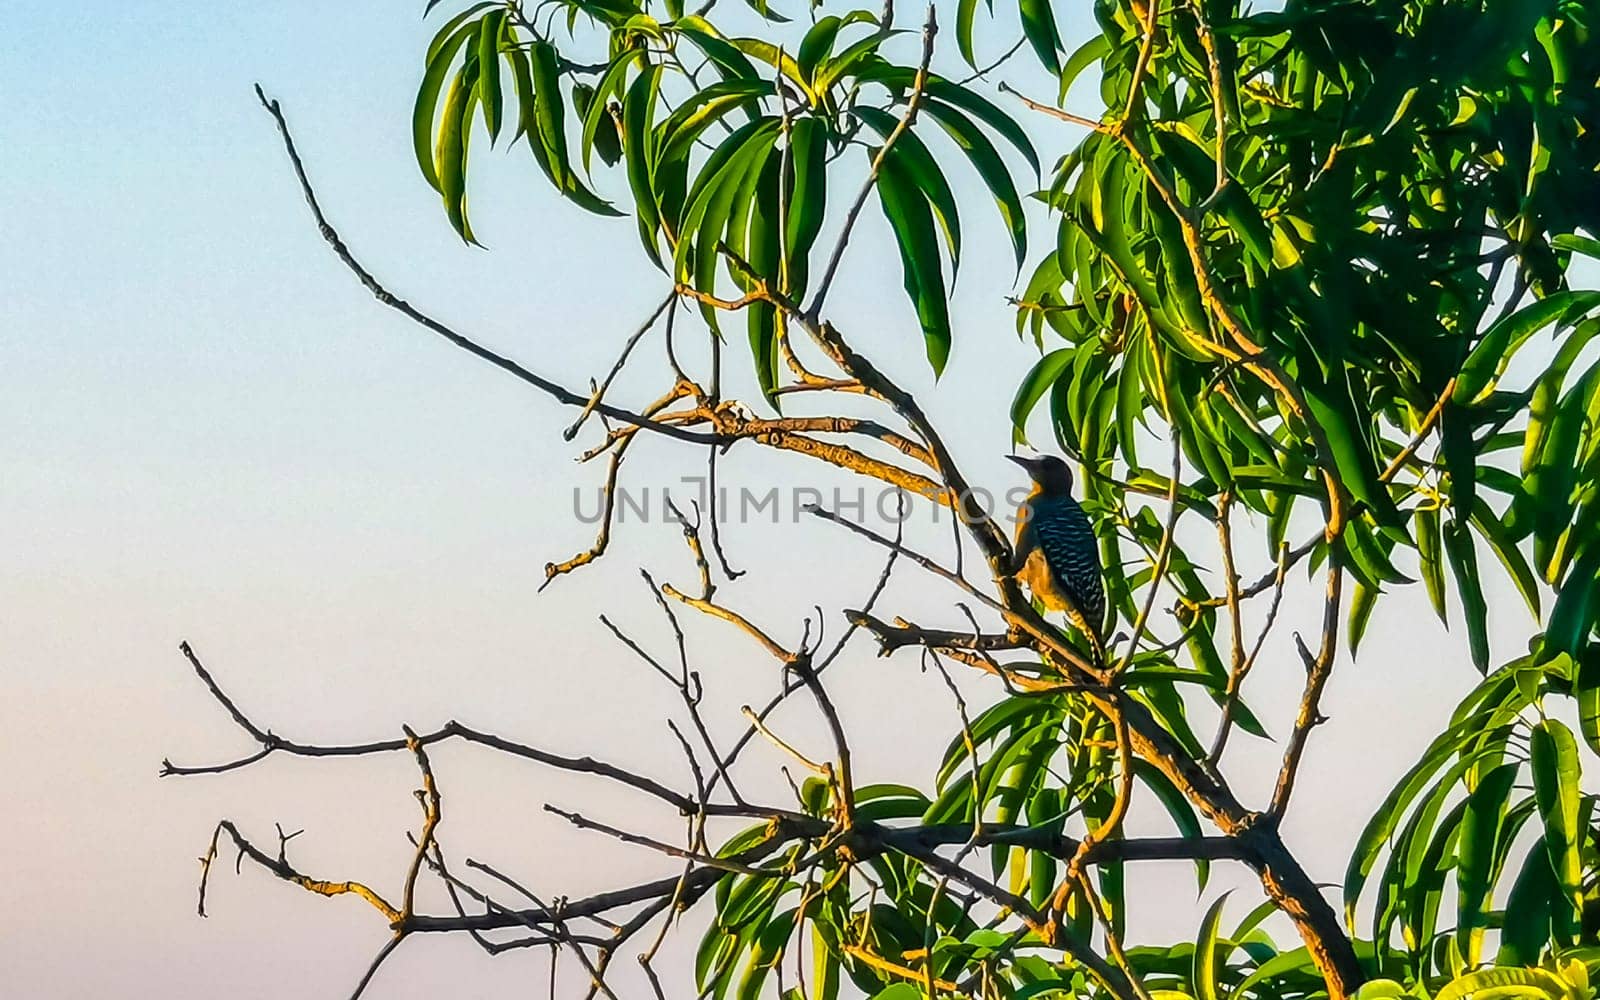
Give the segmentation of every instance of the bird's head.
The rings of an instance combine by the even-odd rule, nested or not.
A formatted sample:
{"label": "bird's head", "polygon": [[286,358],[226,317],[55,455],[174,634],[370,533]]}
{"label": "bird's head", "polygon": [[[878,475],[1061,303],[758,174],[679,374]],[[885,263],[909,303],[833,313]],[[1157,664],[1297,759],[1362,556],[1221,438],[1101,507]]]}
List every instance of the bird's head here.
{"label": "bird's head", "polygon": [[1052,455],[1041,455],[1033,457],[1010,455],[1009,459],[1024,468],[1041,492],[1054,495],[1069,494],[1074,483],[1071,468],[1064,460]]}

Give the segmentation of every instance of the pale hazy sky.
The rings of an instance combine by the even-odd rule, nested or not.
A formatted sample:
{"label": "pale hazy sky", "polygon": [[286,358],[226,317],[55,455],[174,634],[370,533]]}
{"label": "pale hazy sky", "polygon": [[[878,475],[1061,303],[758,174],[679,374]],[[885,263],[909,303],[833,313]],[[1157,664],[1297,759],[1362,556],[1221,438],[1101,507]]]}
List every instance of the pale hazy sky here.
{"label": "pale hazy sky", "polygon": [[[597,482],[558,435],[572,414],[378,307],[319,242],[251,83],[281,99],[330,215],[368,265],[399,294],[545,374],[582,387],[665,291],[659,274],[643,264],[632,222],[601,222],[555,199],[526,156],[476,153],[475,224],[489,251],[461,246],[411,161],[408,117],[422,49],[431,33],[415,3],[12,5],[0,67],[0,213],[0,763],[8,872],[0,881],[0,980],[8,996],[343,997],[386,935],[378,916],[354,898],[318,899],[253,870],[214,872],[208,920],[195,916],[196,859],[219,816],[270,844],[273,821],[304,830],[290,856],[302,870],[398,890],[415,825],[414,766],[404,757],[321,763],[285,758],[221,778],[157,779],[159,760],[217,761],[250,749],[189,672],[175,645],[188,638],[256,721],[303,741],[380,738],[454,718],[564,753],[597,752],[687,786],[685,770],[662,721],[677,703],[594,622],[600,608],[657,649],[667,636],[636,569],[692,583],[675,527],[623,524],[611,556],[537,595],[543,565],[587,546],[593,530],[572,517],[572,488]],[[1362,660],[1336,673],[1287,832],[1319,878],[1336,883],[1356,829],[1472,680],[1459,641],[1442,633],[1418,594],[1380,606]],[[975,479],[1000,491],[1018,482],[1007,452],[1009,392],[1035,354],[1011,332],[1009,255],[993,213],[973,202],[950,375],[933,387],[881,220],[870,210],[833,307],[840,326],[921,392]],[[455,858],[481,857],[552,895],[582,893],[675,871],[672,863],[571,830],[539,809],[548,800],[636,828],[673,833],[674,819],[632,796],[466,748],[434,753],[446,804],[441,840]],[[939,751],[958,723],[940,682],[908,659],[876,660],[865,642],[834,673],[865,779],[930,782]],[[731,559],[762,568],[723,594],[790,642],[806,606],[858,604],[878,570],[879,556],[814,523],[730,527]],[[382,971],[369,997],[493,996],[543,980],[541,954],[486,959],[465,938],[409,942]],[[693,638],[719,733],[739,732],[738,706],[773,689],[776,666],[724,628],[695,626]],[[1164,937],[1190,932],[1199,915],[1186,865],[1136,874],[1137,925]],[[733,452],[729,484],[839,485],[810,464]],[[1251,682],[1257,709],[1279,733],[1302,678],[1292,659],[1278,657]],[[951,595],[904,569],[883,608],[956,623]],[[699,454],[654,440],[634,450],[633,482],[658,490]],[[1242,738],[1233,772],[1247,802],[1263,800],[1279,749]],[[757,749],[746,780],[784,797],[776,755]],[[819,737],[810,709],[798,701],[776,724],[801,742]],[[1240,885],[1239,914],[1256,899],[1252,880],[1220,871],[1213,886]],[[1506,654],[1524,623],[1515,610],[1495,622]],[[1077,136],[1043,130],[1047,163]],[[653,387],[637,377],[620,388],[633,401]],[[1050,242],[1055,224],[1039,222],[1035,246]]]}

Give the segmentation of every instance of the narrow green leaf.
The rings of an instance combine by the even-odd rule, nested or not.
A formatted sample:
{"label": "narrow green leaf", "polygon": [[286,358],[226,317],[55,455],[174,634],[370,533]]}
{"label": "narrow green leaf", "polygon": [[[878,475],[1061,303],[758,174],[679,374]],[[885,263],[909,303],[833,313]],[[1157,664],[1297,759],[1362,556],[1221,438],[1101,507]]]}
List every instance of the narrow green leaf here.
{"label": "narrow green leaf", "polygon": [[[1134,774],[1159,800],[1183,837],[1197,839],[1204,835],[1197,814],[1186,798],[1169,779],[1152,765],[1139,758],[1134,758]],[[1195,859],[1195,865],[1198,889],[1203,891],[1209,877],[1210,863],[1205,859]]]}
{"label": "narrow green leaf", "polygon": [[1065,102],[1068,92],[1078,76],[1090,65],[1101,59],[1111,51],[1111,42],[1102,34],[1097,34],[1077,48],[1068,58],[1062,67],[1059,77],[1057,103],[1061,104]]}
{"label": "narrow green leaf", "polygon": [[790,130],[792,185],[785,236],[789,261],[789,274],[785,276],[785,289],[793,298],[804,294],[807,258],[821,230],[825,217],[827,201],[827,127],[817,120],[809,117],[793,123]]}
{"label": "narrow green leaf", "polygon": [[973,39],[973,28],[978,0],[959,0],[956,18],[956,31],[958,51],[969,66],[977,69]]}
{"label": "narrow green leaf", "polygon": [[1490,968],[1466,974],[1452,981],[1436,994],[1434,1000],[1462,1000],[1469,996],[1490,1000],[1510,1000],[1514,998],[1553,1000],[1579,1000],[1561,977],[1545,969],[1511,968]]}
{"label": "narrow green leaf", "polygon": [[1535,620],[1540,617],[1540,598],[1537,579],[1522,553],[1499,518],[1495,516],[1485,501],[1480,497],[1475,500],[1471,515],[1471,522],[1499,559],[1519,591]]}
{"label": "narrow green leaf", "polygon": [[434,127],[438,101],[443,84],[456,55],[469,37],[474,36],[478,26],[469,24],[457,27],[457,22],[452,20],[431,47],[414,106],[412,123],[414,150],[418,165],[424,177],[435,190],[442,192],[436,164]]}
{"label": "narrow green leaf", "polygon": [[801,73],[798,64],[783,48],[772,42],[750,36],[728,39],[739,51],[779,70],[809,102],[817,100],[817,92]]}
{"label": "narrow green leaf", "polygon": [[1354,587],[1349,612],[1349,640],[1353,657],[1356,653],[1368,624],[1380,590],[1357,581]]}
{"label": "narrow green leaf", "polygon": [[1559,249],[1584,255],[1600,261],[1600,241],[1573,233],[1555,235],[1551,241],[1552,245]]}
{"label": "narrow green leaf", "polygon": [[1588,637],[1595,623],[1600,603],[1600,542],[1591,539],[1559,590],[1545,633],[1545,648],[1552,652],[1564,652],[1577,660],[1584,655]]}
{"label": "narrow green leaf", "polygon": [[1437,507],[1420,508],[1414,517],[1415,533],[1418,544],[1420,569],[1428,596],[1441,623],[1448,624],[1445,583],[1445,557],[1442,551],[1440,513]]}
{"label": "narrow green leaf", "polygon": [[[924,86],[924,93],[929,102],[924,107],[931,107],[933,102],[941,102],[966,112],[979,120],[1011,143],[1024,157],[1037,176],[1041,169],[1037,153],[1025,130],[1012,118],[994,104],[973,91],[934,74],[929,74]],[[890,87],[905,89],[912,85],[916,72],[912,68],[873,64],[863,70],[862,77],[879,81]]]}
{"label": "narrow green leaf", "polygon": [[1241,998],[1258,995],[1252,991],[1257,985],[1277,979],[1291,973],[1310,971],[1314,973],[1315,965],[1307,948],[1304,946],[1279,954],[1259,965],[1254,972],[1243,978],[1229,996]]}
{"label": "narrow green leaf", "polygon": [[552,177],[558,188],[566,189],[570,171],[564,125],[565,108],[559,87],[558,58],[554,47],[546,42],[536,40],[529,52],[531,68],[535,86],[535,121],[537,128],[537,138],[548,155]]}
{"label": "narrow green leaf", "polygon": [[1521,706],[1514,704],[1508,707],[1494,705],[1453,717],[1451,727],[1436,737],[1409,771],[1397,782],[1361,833],[1348,864],[1344,880],[1345,913],[1347,924],[1354,930],[1355,909],[1367,880],[1383,847],[1399,825],[1407,810],[1445,763],[1453,757],[1471,735],[1493,727],[1501,719],[1516,712]]}
{"label": "narrow green leaf", "polygon": [[803,77],[811,80],[817,65],[831,52],[834,41],[842,25],[841,19],[837,16],[829,14],[822,17],[808,30],[799,47],[797,54],[797,64]]}
{"label": "narrow green leaf", "polygon": [[1195,943],[1192,967],[1192,984],[1196,1000],[1218,1000],[1219,933],[1221,915],[1229,894],[1225,892],[1209,907],[1202,920]]}
{"label": "narrow green leaf", "polygon": [[698,15],[692,15],[675,20],[673,29],[681,36],[690,40],[718,70],[724,79],[740,77],[754,78],[758,75],[757,70],[744,53],[730,41],[722,37],[710,23]]}
{"label": "narrow green leaf", "polygon": [[[620,95],[623,91],[627,70],[641,57],[635,49],[616,57],[609,66],[596,85],[594,96],[585,115],[581,140],[582,160],[585,171],[590,171],[590,150],[597,150],[602,133],[610,133],[615,139],[615,124],[609,109],[609,103],[613,96]],[[608,158],[607,163],[616,163],[615,158]],[[525,123],[524,128],[531,127]]]}
{"label": "narrow green leaf", "polygon": [[661,66],[647,67],[630,85],[623,103],[624,147],[628,178],[635,200],[635,211],[642,243],[653,259],[660,263],[657,235],[660,223],[655,194],[650,182],[651,154],[647,138],[660,81]]}
{"label": "narrow green leaf", "polygon": [[1019,0],[1018,5],[1024,34],[1040,62],[1054,75],[1061,73],[1059,56],[1060,42],[1049,0]]}
{"label": "narrow green leaf", "polygon": [[1444,527],[1445,546],[1460,595],[1473,663],[1481,673],[1487,670],[1489,659],[1487,620],[1488,610],[1478,573],[1476,552],[1470,533],[1461,521],[1453,518]]}
{"label": "narrow green leaf", "polygon": [[[945,236],[952,263],[952,282],[959,265],[961,233],[958,209],[954,193],[928,148],[912,130],[906,129],[890,149],[889,156],[903,175],[909,178],[926,198]],[[886,139],[898,126],[899,120],[881,109],[859,106],[854,113]]]}
{"label": "narrow green leaf", "polygon": [[435,150],[440,190],[448,219],[455,230],[467,243],[475,242],[467,217],[465,199],[465,176],[468,132],[466,122],[469,104],[473,99],[477,73],[476,59],[469,59],[454,78],[446,95]]}
{"label": "narrow green leaf", "polygon": [[1544,947],[1551,938],[1551,900],[1561,891],[1550,864],[1545,838],[1541,836],[1529,849],[1520,872],[1513,883],[1504,912],[1497,965],[1529,966],[1538,964]]}
{"label": "narrow green leaf", "polygon": [[479,73],[477,85],[485,123],[492,146],[498,140],[502,123],[503,94],[501,89],[499,49],[506,16],[503,11],[494,11],[481,18],[477,42],[477,54]]}
{"label": "narrow green leaf", "polygon": [[1480,396],[1503,371],[1518,347],[1536,332],[1571,311],[1590,311],[1600,304],[1600,291],[1561,291],[1527,305],[1494,324],[1487,330],[1461,367],[1452,394],[1452,400],[1461,405],[1469,405]]}
{"label": "narrow green leaf", "polygon": [[757,106],[759,99],[774,93],[772,82],[760,79],[734,79],[712,84],[703,88],[679,105],[656,130],[654,165],[664,163],[683,153],[705,130],[732,110]]}
{"label": "narrow green leaf", "polygon": [[1059,349],[1047,353],[1036,362],[1020,383],[1011,407],[1011,416],[1014,439],[1021,444],[1026,442],[1025,428],[1028,417],[1044,394],[1071,367],[1076,352],[1070,349]]}
{"label": "narrow green leaf", "polygon": [[1027,244],[1025,220],[1020,197],[1009,173],[994,146],[966,116],[948,106],[933,101],[926,108],[928,115],[940,124],[966,155],[984,181],[994,199],[1009,233],[1019,274],[1026,255]]}
{"label": "narrow green leaf", "polygon": [[866,58],[874,53],[886,38],[901,33],[893,31],[887,32],[875,31],[866,37],[848,46],[836,56],[823,62],[818,68],[811,91],[819,100],[839,81],[847,75]]}
{"label": "narrow green leaf", "polygon": [[1482,778],[1470,796],[1462,823],[1458,851],[1459,865],[1457,869],[1457,942],[1469,964],[1476,964],[1487,922],[1487,912],[1492,906],[1492,868],[1501,825],[1507,811],[1507,797],[1513,786],[1519,767],[1514,763],[1506,763],[1495,768]]}
{"label": "narrow green leaf", "polygon": [[1586,648],[1578,659],[1574,687],[1574,692],[1578,703],[1580,730],[1585,742],[1593,752],[1600,754],[1600,648],[1590,647]]}
{"label": "narrow green leaf", "polygon": [[905,290],[914,302],[925,340],[927,357],[936,375],[942,372],[950,351],[951,331],[935,227],[927,201],[891,157],[884,163],[876,186],[881,206],[894,231],[901,258]]}
{"label": "narrow green leaf", "polygon": [[1535,797],[1544,826],[1544,837],[1549,861],[1565,899],[1581,911],[1583,904],[1583,865],[1581,853],[1585,831],[1579,827],[1581,769],[1575,740],[1570,730],[1558,720],[1544,719],[1534,726],[1530,742],[1531,762]]}
{"label": "narrow green leaf", "polygon": [[[457,13],[444,23],[431,40],[426,53],[425,62],[431,62],[441,49],[448,43],[448,39],[473,16],[485,10],[502,6],[497,0],[480,0]],[[429,4],[430,11],[436,1]],[[467,34],[475,33],[475,28]]]}
{"label": "narrow green leaf", "polygon": [[1524,488],[1527,498],[1533,503],[1534,549],[1536,562],[1545,568],[1547,580],[1553,581],[1550,570],[1558,538],[1573,516],[1573,488],[1577,479],[1578,451],[1587,430],[1592,432],[1591,403],[1600,384],[1600,362],[1588,370],[1559,402],[1534,467],[1526,478]]}

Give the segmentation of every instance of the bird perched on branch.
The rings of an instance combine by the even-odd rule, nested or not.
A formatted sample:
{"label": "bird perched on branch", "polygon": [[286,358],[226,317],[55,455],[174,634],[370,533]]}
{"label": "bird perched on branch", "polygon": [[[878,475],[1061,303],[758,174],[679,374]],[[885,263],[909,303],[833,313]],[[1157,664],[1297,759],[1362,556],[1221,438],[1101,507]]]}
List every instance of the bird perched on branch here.
{"label": "bird perched on branch", "polygon": [[1034,485],[1019,508],[1015,550],[1017,575],[1047,609],[1064,611],[1072,625],[1087,636],[1097,655],[1102,655],[1106,605],[1102,567],[1097,540],[1088,517],[1072,495],[1073,476],[1069,464],[1050,454],[1033,458],[1011,455],[1010,459],[1028,471]]}

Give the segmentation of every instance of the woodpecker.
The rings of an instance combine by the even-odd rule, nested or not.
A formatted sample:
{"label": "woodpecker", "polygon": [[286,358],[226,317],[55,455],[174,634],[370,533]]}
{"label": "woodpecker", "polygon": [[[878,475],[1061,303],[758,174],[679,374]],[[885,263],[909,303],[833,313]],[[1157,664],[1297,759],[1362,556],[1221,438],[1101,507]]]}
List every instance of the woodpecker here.
{"label": "woodpecker", "polygon": [[1088,517],[1072,495],[1073,476],[1069,464],[1049,454],[1032,459],[1012,454],[1009,458],[1028,471],[1033,483],[1031,491],[1019,508],[1015,548],[1017,575],[1047,609],[1065,611],[1072,625],[1083,632],[1099,655],[1103,648],[1106,606],[1102,567],[1097,541]]}

